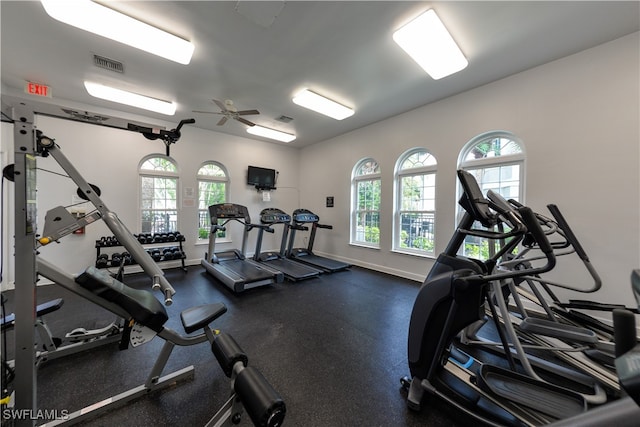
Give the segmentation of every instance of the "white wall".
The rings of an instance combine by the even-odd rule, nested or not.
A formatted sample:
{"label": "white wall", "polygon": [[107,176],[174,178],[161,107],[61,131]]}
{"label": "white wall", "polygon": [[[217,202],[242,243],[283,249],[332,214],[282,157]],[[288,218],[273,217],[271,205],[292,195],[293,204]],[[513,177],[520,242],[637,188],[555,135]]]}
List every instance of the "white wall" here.
{"label": "white wall", "polygon": [[[635,33],[617,40],[547,64],[303,149],[300,160],[302,205],[320,216],[321,222],[334,225],[332,232],[321,230],[316,240],[316,251],[331,254],[359,265],[367,266],[422,281],[434,262],[430,259],[392,253],[393,174],[396,158],[411,147],[426,147],[438,160],[436,199],[436,254],[444,249],[455,227],[456,164],[459,151],[472,138],[489,130],[509,130],[523,140],[526,152],[526,203],[535,210],[546,213],[546,204],[554,203],[558,205],[581,241],[604,282],[603,290],[583,298],[634,305],[629,284],[631,269],[640,267],[640,143],[639,34]],[[379,250],[349,246],[350,178],[353,166],[363,157],[372,157],[380,163],[382,175],[381,241]],[[583,269],[562,260],[556,271],[556,277],[570,283],[588,285],[588,278]],[[335,208],[325,208],[325,196],[335,196]]]}
{"label": "white wall", "polygon": [[[259,222],[259,212],[266,207],[278,207],[289,212],[299,206],[298,177],[299,149],[216,133],[186,125],[182,130],[181,140],[171,146],[171,157],[177,162],[180,173],[179,184],[181,194],[186,186],[197,190],[196,173],[203,161],[214,160],[224,164],[230,176],[229,201],[247,206],[254,222]],[[103,201],[110,210],[114,211],[132,233],[141,231],[138,216],[139,195],[138,166],[141,159],[151,153],[165,154],[165,145],[160,141],[150,141],[137,133],[37,115],[36,125],[46,135],[55,139],[64,154],[87,181],[100,187]],[[85,235],[70,235],[60,240],[60,244],[50,244],[40,250],[42,256],[67,271],[77,273],[94,263],[96,257],[95,240],[112,234],[102,221],[87,227]],[[70,179],[38,170],[38,231],[43,232],[45,211],[59,205],[66,206],[72,204],[77,188]],[[185,247],[189,264],[198,264],[207,248],[206,243],[197,244],[197,203],[195,207],[179,206],[179,229],[186,237]],[[246,185],[246,173],[248,164],[276,169],[279,173],[277,190],[271,192],[271,202],[263,202],[261,195],[252,187]],[[215,250],[240,248],[243,228],[235,221],[227,226],[233,242],[218,245]],[[263,250],[279,249],[281,229],[274,235],[265,233]],[[37,168],[63,172],[52,157],[38,158]],[[253,231],[246,250],[253,254],[258,231]],[[88,203],[70,209],[86,207],[87,213],[92,206]],[[120,246],[112,251],[124,251]]]}

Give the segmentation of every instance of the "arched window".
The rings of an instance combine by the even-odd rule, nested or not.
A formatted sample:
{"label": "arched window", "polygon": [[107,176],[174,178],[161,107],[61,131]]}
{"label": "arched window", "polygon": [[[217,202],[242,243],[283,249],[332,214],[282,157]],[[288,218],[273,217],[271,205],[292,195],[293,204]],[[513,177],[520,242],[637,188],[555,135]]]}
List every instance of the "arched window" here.
{"label": "arched window", "polygon": [[351,243],[354,244],[378,248],[380,240],[380,204],[381,182],[380,168],[378,162],[371,158],[367,158],[358,162],[354,167],[352,174],[352,207],[351,230]]}
{"label": "arched window", "polygon": [[[211,205],[227,202],[228,186],[228,175],[223,165],[216,162],[210,161],[202,164],[197,173],[198,191],[198,239],[208,239],[210,228],[210,218],[208,208]],[[220,231],[218,237],[224,237],[224,232]]]}
{"label": "arched window", "polygon": [[178,169],[174,160],[166,156],[154,154],[143,159],[140,164],[139,169],[141,196],[140,213],[141,225],[140,229],[142,233],[156,233],[178,231]]}
{"label": "arched window", "polygon": [[[469,141],[462,149],[458,161],[458,168],[470,172],[476,179],[484,195],[490,189],[508,199],[524,202],[524,177],[525,155],[523,143],[512,133],[504,131],[494,131],[479,135]],[[485,239],[467,236],[462,253],[467,256],[484,260],[489,257],[489,241]],[[458,206],[458,222],[462,215],[462,208]],[[457,201],[460,197],[462,190],[459,184]],[[482,227],[479,223],[474,226]]]}
{"label": "arched window", "polygon": [[397,251],[422,255],[430,255],[434,254],[435,208],[435,193],[437,161],[425,148],[414,148],[401,155],[396,164],[395,184],[394,188],[395,194],[394,235],[393,249]]}
{"label": "arched window", "polygon": [[522,144],[515,136],[507,132],[490,132],[476,137],[467,143],[461,152],[459,159],[459,167],[473,174],[484,192],[490,189],[499,193],[506,198],[521,201],[523,197],[524,159],[524,152]]}

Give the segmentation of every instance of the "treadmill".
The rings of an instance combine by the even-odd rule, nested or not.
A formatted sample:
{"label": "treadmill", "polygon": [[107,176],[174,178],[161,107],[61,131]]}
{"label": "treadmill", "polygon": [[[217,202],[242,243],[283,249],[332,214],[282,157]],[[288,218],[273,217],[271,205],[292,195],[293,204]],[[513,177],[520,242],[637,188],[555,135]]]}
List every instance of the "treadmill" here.
{"label": "treadmill", "polygon": [[[312,212],[306,209],[296,209],[293,213],[291,231],[289,238],[288,248],[286,253],[287,257],[301,263],[309,265],[315,268],[318,268],[327,273],[332,273],[348,269],[351,265],[343,262],[316,255],[312,251],[317,228],[332,229],[331,225],[320,224],[318,216]],[[296,232],[298,230],[308,230],[303,224],[312,224],[309,240],[307,248],[293,248]]]}
{"label": "treadmill", "polygon": [[282,272],[287,280],[294,281],[298,281],[318,277],[322,271],[307,265],[293,261],[285,257],[286,246],[289,228],[294,227],[290,224],[291,220],[291,216],[279,209],[275,208],[266,208],[261,211],[260,216],[261,224],[271,226],[274,224],[282,224],[284,228],[282,236],[280,251],[276,252],[271,251],[261,252],[263,232],[268,230],[264,228],[259,228],[257,242],[253,260],[272,267]]}
{"label": "treadmill", "polygon": [[[211,222],[208,250],[201,262],[206,271],[225,285],[235,292],[239,292],[256,287],[282,282],[284,278],[283,273],[251,260],[245,258],[245,254],[248,232],[254,228],[263,229],[269,229],[267,225],[252,224],[246,207],[238,204],[226,203],[208,206]],[[225,225],[231,221],[240,222],[244,227],[242,246],[241,250],[234,249],[215,253],[216,234],[221,230],[225,230]],[[223,220],[222,225],[218,224],[218,220]]]}

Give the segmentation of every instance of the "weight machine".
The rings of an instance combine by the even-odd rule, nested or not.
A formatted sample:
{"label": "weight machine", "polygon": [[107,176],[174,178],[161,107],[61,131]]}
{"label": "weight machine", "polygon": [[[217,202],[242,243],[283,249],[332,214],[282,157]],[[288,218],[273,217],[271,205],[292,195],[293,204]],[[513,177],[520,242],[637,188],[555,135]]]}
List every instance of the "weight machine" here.
{"label": "weight machine", "polygon": [[[188,346],[208,341],[215,356],[224,372],[231,380],[231,395],[207,425],[212,427],[236,425],[244,407],[255,425],[275,427],[280,426],[285,416],[286,408],[283,400],[258,370],[248,365],[248,357],[231,336],[212,328],[208,325],[227,311],[223,303],[208,304],[184,310],[180,315],[186,335],[201,330],[201,334],[185,336],[163,326],[169,318],[162,303],[149,291],[130,288],[104,271],[91,266],[75,278],[38,256],[38,248],[58,240],[79,228],[101,219],[151,279],[152,289],[161,291],[165,306],[172,303],[175,292],[162,271],[129,230],[101,199],[97,187],[88,183],[65,156],[53,139],[44,135],[34,124],[35,110],[24,103],[17,103],[10,114],[14,124],[15,163],[14,168],[15,198],[15,366],[14,413],[25,415],[14,420],[15,426],[33,426],[38,409],[36,398],[37,394],[36,309],[36,281],[40,275],[127,320],[129,327],[127,333],[133,346],[144,344],[157,335],[165,341],[159,356],[146,382],[142,385],[73,413],[63,420],[57,420],[44,425],[73,424],[152,392],[193,377],[194,367],[190,366],[161,377],[162,372],[175,345]],[[93,204],[97,210],[77,220],[61,206],[47,212],[43,235],[38,238],[36,223],[36,156],[52,156],[78,187],[78,194]],[[193,123],[192,119],[182,121],[176,129],[158,134],[158,138],[163,140],[167,148],[180,137],[179,128],[185,123]],[[146,133],[138,129],[127,129]]]}

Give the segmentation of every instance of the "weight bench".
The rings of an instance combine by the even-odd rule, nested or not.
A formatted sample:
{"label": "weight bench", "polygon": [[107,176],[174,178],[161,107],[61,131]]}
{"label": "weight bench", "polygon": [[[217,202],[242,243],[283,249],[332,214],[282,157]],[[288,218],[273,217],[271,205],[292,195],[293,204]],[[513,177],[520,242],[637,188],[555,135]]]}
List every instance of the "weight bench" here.
{"label": "weight bench", "polygon": [[[66,420],[57,420],[43,425],[50,426],[76,423],[95,416],[147,394],[173,385],[179,381],[193,378],[194,367],[190,366],[161,377],[162,372],[175,345],[188,346],[208,341],[215,356],[224,373],[231,379],[231,396],[208,423],[207,427],[231,426],[238,423],[244,407],[255,426],[276,427],[281,426],[286,410],[285,403],[259,371],[248,365],[248,357],[230,335],[210,328],[209,324],[226,312],[226,306],[222,303],[207,304],[184,310],[180,316],[185,331],[188,335],[202,329],[203,333],[193,336],[183,336],[163,325],[169,319],[165,307],[149,291],[130,288],[107,273],[92,266],[74,279],[81,289],[71,289],[77,292],[89,291],[93,298],[84,293],[89,299],[119,315],[124,311],[132,324],[130,342],[135,347],[150,341],[156,335],[166,341],[145,383],[132,389],[70,414]],[[60,276],[57,283],[65,287],[74,288],[65,282],[64,277]],[[40,271],[46,273],[48,264],[39,262]]]}
{"label": "weight bench", "polygon": [[[62,298],[56,298],[58,299],[51,300],[41,304],[37,305],[36,310],[36,317],[39,318],[45,315],[55,311],[59,309],[63,305],[64,301]],[[15,322],[15,313],[11,313],[0,319],[1,330],[4,331],[13,327]]]}

